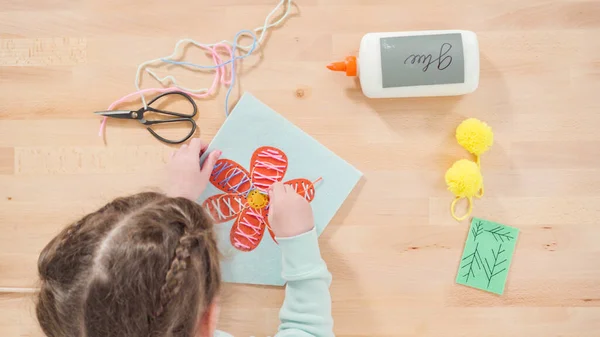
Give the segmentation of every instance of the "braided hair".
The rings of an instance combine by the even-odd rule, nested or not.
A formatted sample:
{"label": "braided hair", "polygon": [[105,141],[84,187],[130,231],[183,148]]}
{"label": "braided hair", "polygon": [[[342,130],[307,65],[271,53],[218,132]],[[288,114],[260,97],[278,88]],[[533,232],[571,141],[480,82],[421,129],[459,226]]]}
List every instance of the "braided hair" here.
{"label": "braided hair", "polygon": [[48,337],[61,336],[174,336],[189,337],[195,334],[199,317],[205,313],[218,294],[221,282],[219,264],[219,255],[210,218],[197,203],[181,198],[170,198],[158,193],[142,193],[128,197],[116,199],[99,210],[84,217],[66,228],[43,249],[38,260],[38,271],[41,282],[36,308],[37,317],[44,332]]}

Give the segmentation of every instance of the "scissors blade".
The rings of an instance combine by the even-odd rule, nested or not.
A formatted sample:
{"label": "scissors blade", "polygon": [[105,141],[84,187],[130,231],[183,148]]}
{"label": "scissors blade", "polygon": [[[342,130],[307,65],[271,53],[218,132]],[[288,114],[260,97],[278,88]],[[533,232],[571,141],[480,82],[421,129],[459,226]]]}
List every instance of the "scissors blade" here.
{"label": "scissors blade", "polygon": [[135,111],[127,110],[109,110],[105,111],[98,111],[93,113],[104,116],[113,118],[130,119],[137,119],[137,114],[134,116]]}

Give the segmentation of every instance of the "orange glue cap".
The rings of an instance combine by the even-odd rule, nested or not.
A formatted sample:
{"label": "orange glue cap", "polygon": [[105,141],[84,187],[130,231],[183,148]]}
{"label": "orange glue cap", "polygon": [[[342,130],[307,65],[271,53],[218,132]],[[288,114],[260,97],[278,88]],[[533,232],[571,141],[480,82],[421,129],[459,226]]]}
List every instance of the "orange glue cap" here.
{"label": "orange glue cap", "polygon": [[356,76],[357,74],[357,60],[355,56],[347,56],[344,61],[336,62],[331,63],[327,65],[327,68],[333,71],[342,71],[346,72],[346,76]]}

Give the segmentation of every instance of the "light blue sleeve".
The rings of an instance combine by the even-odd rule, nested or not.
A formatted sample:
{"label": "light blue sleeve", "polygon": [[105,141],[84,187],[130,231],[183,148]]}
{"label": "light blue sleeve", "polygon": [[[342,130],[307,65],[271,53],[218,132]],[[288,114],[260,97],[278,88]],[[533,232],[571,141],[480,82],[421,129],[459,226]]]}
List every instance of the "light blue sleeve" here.
{"label": "light blue sleeve", "polygon": [[321,257],[316,229],[314,227],[311,231],[291,238],[277,238],[283,257],[283,264],[282,273],[283,279],[287,282],[284,302],[280,312],[280,319],[281,323],[276,337],[303,336],[325,337],[334,336],[333,329],[333,321],[331,311],[331,299],[329,288],[332,278],[325,263]]}

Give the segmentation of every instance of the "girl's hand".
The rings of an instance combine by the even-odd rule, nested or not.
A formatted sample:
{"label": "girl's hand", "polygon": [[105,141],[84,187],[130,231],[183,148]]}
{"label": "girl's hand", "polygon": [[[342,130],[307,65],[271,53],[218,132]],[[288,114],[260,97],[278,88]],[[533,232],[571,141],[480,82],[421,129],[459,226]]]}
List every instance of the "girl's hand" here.
{"label": "girl's hand", "polygon": [[269,191],[270,204],[268,218],[271,228],[277,237],[285,238],[286,237],[291,237],[305,233],[311,230],[314,226],[314,222],[312,209],[308,201],[304,198],[296,193],[291,186],[279,182],[272,185]]}
{"label": "girl's hand", "polygon": [[221,155],[221,151],[212,151],[200,168],[199,160],[200,156],[206,151],[208,145],[204,143],[198,138],[193,138],[189,145],[184,144],[173,154],[170,161],[167,166],[168,176],[168,185],[166,188],[167,195],[171,197],[183,197],[195,201],[198,199],[205,189],[209,181],[210,176],[216,162]]}

